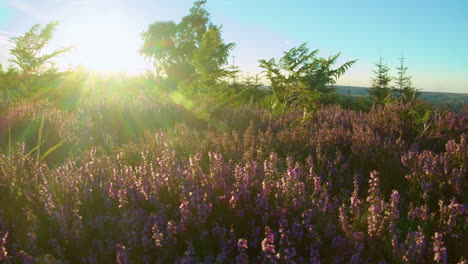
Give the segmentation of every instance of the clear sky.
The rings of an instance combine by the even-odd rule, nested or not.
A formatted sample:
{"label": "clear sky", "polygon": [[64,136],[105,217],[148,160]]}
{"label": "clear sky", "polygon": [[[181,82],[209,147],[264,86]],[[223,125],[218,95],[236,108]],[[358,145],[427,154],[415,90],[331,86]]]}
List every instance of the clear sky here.
{"label": "clear sky", "polygon": [[[392,69],[391,73],[396,74],[395,68],[399,63],[398,59],[403,53],[415,86],[427,91],[460,92],[468,93],[468,0],[405,0],[328,0],[208,0],[206,7],[211,14],[212,22],[223,25],[224,40],[238,44],[232,54],[236,64],[243,70],[254,74],[262,71],[258,67],[258,59],[279,58],[284,51],[308,40],[310,49],[320,49],[320,55],[327,56],[342,51],[341,62],[353,59],[360,59],[338,82],[342,85],[369,86],[372,72],[380,54]],[[178,20],[186,14],[194,1],[186,0],[0,0],[0,63],[7,64],[9,44],[7,38],[27,32],[31,26],[37,23],[44,25],[49,22],[57,20],[61,23],[51,46],[77,45],[73,52],[60,60],[61,64],[77,65],[82,64],[96,70],[140,72],[149,66],[137,52],[142,43],[140,35],[150,23],[159,20]]]}

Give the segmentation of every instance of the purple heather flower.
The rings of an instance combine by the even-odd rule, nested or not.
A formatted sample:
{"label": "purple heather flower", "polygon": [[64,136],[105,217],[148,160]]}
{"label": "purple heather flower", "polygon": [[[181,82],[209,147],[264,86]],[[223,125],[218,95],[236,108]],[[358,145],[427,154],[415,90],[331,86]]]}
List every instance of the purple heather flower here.
{"label": "purple heather flower", "polygon": [[3,246],[5,245],[0,245],[0,261],[7,259],[8,252],[7,252],[5,247]]}
{"label": "purple heather flower", "polygon": [[23,251],[19,251],[18,253],[18,257],[22,262],[24,264],[31,264],[35,263],[35,262],[34,258],[30,256],[30,255]]}
{"label": "purple heather flower", "polygon": [[116,259],[117,263],[120,264],[130,264],[130,258],[128,253],[126,247],[119,244],[117,244],[116,247],[117,252]]}
{"label": "purple heather flower", "polygon": [[437,263],[441,263],[446,264],[447,262],[447,250],[445,246],[444,248],[443,235],[440,233],[436,232],[433,237],[433,245],[434,257],[434,261]]}

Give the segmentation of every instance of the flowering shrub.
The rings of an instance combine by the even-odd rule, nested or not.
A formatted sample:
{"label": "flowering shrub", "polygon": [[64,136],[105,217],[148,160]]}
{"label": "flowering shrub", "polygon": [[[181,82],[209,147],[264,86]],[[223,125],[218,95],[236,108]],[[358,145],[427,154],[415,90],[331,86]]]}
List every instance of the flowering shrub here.
{"label": "flowering shrub", "polygon": [[[468,258],[467,203],[468,132],[466,128],[466,114],[441,113],[424,135],[426,142],[444,140],[444,151],[425,148],[418,133],[413,133],[414,125],[397,113],[409,105],[388,105],[365,113],[326,107],[305,120],[299,111],[291,111],[279,120],[258,108],[224,109],[224,129],[194,124],[181,117],[169,125],[143,125],[152,118],[143,114],[136,140],[118,136],[125,128],[127,117],[118,121],[124,123],[113,127],[114,131],[104,129],[113,120],[104,120],[104,110],[95,110],[102,114],[91,115],[88,111],[100,108],[96,105],[69,112],[45,106],[43,111],[50,129],[71,137],[69,151],[80,150],[81,154],[59,152],[66,155],[62,162],[36,161],[26,154],[25,145],[21,145],[13,154],[0,156],[0,263],[175,263],[466,263]],[[19,120],[33,120],[32,113],[17,107],[7,114],[25,117],[21,119],[8,118],[10,126]],[[153,110],[148,103],[130,105],[129,112],[140,108]],[[454,120],[447,125],[441,116],[447,116]],[[247,111],[245,123],[239,124]],[[165,107],[176,112],[174,105]],[[55,117],[62,121],[53,122]]]}

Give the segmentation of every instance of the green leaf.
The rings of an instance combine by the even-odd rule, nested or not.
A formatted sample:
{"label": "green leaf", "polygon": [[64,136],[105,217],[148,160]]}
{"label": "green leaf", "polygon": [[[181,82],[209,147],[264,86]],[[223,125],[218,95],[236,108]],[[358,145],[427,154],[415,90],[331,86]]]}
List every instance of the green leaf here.
{"label": "green leaf", "polygon": [[9,126],[8,127],[8,156],[11,155],[12,148],[11,143],[12,143],[11,140],[11,130]]}
{"label": "green leaf", "polygon": [[26,157],[28,157],[30,155],[42,145],[46,140],[44,140],[41,142],[28,152],[25,156]]}
{"label": "green leaf", "polygon": [[[41,142],[42,138],[43,131],[44,125],[44,114],[41,119],[41,121],[38,132],[38,142]],[[40,156],[40,148],[41,144],[40,144],[38,145],[37,145],[36,162],[39,162]]]}
{"label": "green leaf", "polygon": [[48,151],[43,154],[42,159],[43,160],[50,154],[62,145],[69,137],[66,137],[66,138],[54,146],[49,149]]}

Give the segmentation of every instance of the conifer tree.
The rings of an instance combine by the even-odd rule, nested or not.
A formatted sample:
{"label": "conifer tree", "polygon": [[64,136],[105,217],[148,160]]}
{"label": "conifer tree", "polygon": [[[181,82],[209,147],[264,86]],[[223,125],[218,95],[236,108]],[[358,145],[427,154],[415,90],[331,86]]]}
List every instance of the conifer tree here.
{"label": "conifer tree", "polygon": [[383,63],[383,59],[384,58],[380,57],[379,62],[374,65],[378,68],[372,71],[375,73],[375,77],[372,80],[372,85],[368,92],[372,99],[373,103],[378,104],[384,104],[390,100],[391,96],[392,90],[390,86],[390,83],[392,79],[389,75],[389,67]]}
{"label": "conifer tree", "polygon": [[395,92],[395,97],[401,100],[405,103],[415,100],[419,95],[419,94],[418,90],[414,87],[412,85],[411,76],[408,76],[407,71],[408,68],[404,65],[404,60],[406,59],[402,56],[400,59],[400,65],[396,68],[398,71],[397,76],[395,80],[396,84],[394,92]]}

